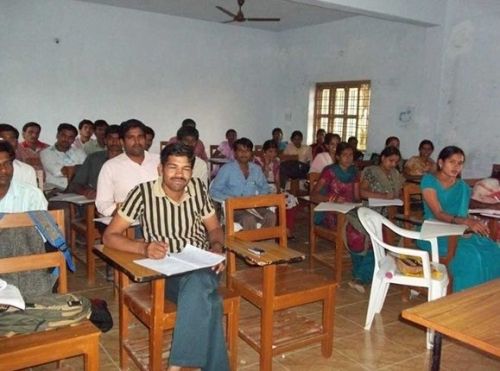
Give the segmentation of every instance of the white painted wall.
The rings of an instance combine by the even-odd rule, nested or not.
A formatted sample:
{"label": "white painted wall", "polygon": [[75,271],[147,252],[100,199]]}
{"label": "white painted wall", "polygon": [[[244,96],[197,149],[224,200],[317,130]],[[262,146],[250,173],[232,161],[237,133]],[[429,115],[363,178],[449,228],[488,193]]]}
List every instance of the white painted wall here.
{"label": "white painted wall", "polygon": [[[306,130],[308,122],[308,97],[316,82],[355,80],[370,80],[372,88],[368,151],[380,151],[383,147],[385,139],[388,135],[396,135],[402,138],[402,149],[415,148],[413,141],[422,126],[414,121],[422,89],[420,82],[425,70],[421,63],[427,29],[415,26],[383,21],[365,17],[357,17],[349,19],[295,30],[280,34],[280,43],[284,49],[281,55],[286,76],[284,91],[288,93],[286,107],[290,107],[292,122],[288,127],[299,127]],[[413,121],[404,125],[398,120],[400,112],[404,111],[410,106],[415,112]],[[310,139],[313,134],[309,131]]]}
{"label": "white painted wall", "polygon": [[[240,136],[248,136],[261,141],[270,137],[269,121],[273,116],[274,102],[279,76],[276,60],[276,33],[235,27],[194,20],[68,0],[17,0],[0,2],[0,120],[21,127],[25,122],[34,120],[43,125],[42,138],[51,143],[54,139],[57,125],[62,122],[78,123],[82,118],[104,118],[113,124],[132,117],[139,118],[156,129],[158,141],[173,136],[184,118],[191,117],[197,121],[201,136],[206,144],[220,143],[229,127],[237,128]],[[54,42],[55,37],[60,39],[59,45]]]}
{"label": "white painted wall", "polygon": [[[0,121],[11,123],[19,127],[27,121],[36,120],[44,126],[43,139],[52,143],[57,124],[64,121],[75,123],[86,116],[91,119],[104,118],[115,124],[135,116],[156,128],[158,140],[172,136],[183,118],[192,117],[198,121],[201,135],[207,144],[221,142],[226,128],[235,127],[241,136],[247,136],[259,143],[268,138],[273,126],[282,126],[287,137],[295,128],[307,132],[309,95],[316,82],[367,79],[372,80],[372,99],[368,151],[380,151],[387,136],[396,135],[401,138],[403,156],[415,154],[419,139],[432,138],[438,150],[444,145],[459,144],[469,155],[464,174],[468,177],[488,175],[492,163],[500,163],[499,145],[500,73],[498,66],[500,31],[500,3],[495,0],[448,0],[446,18],[442,26],[429,28],[360,16],[331,23],[283,32],[279,34],[68,0],[0,0]],[[410,107],[414,111],[410,123],[398,122],[399,113]]]}
{"label": "white painted wall", "polygon": [[[368,153],[382,150],[386,136],[393,135],[400,137],[403,156],[407,157],[416,153],[419,141],[425,138],[432,139],[436,146],[435,158],[443,146],[454,144],[464,148],[467,159],[463,177],[481,177],[489,175],[492,163],[500,163],[500,119],[500,70],[497,65],[500,52],[500,2],[492,0],[470,1],[464,0],[450,0],[447,6],[447,15],[443,26],[427,28],[365,17],[356,17],[331,23],[283,32],[279,36],[281,49],[280,57],[284,76],[282,90],[287,93],[282,104],[283,112],[277,114],[287,131],[297,128],[308,132],[309,143],[313,137],[310,129],[311,119],[308,115],[308,100],[316,82],[355,80],[372,80],[371,112],[368,145]],[[413,112],[411,122],[401,123],[398,114],[408,108]],[[291,118],[289,123],[285,117]]]}

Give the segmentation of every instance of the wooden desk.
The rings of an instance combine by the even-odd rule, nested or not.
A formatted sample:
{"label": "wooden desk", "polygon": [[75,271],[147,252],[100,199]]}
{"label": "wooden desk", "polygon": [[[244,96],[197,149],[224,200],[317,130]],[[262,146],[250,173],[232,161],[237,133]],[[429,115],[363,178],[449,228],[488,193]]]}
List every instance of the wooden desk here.
{"label": "wooden desk", "polygon": [[[488,221],[488,226],[490,234],[490,238],[497,241],[500,241],[499,220],[498,218],[491,217],[480,214],[472,214]],[[500,203],[492,204],[487,204],[471,199],[469,206],[470,209],[483,209],[500,210]]]}
{"label": "wooden desk", "polygon": [[[161,356],[166,354],[164,347],[163,337],[164,331],[174,328],[176,316],[176,305],[165,299],[165,276],[160,273],[134,263],[134,260],[145,258],[143,255],[129,253],[105,247],[101,245],[94,248],[94,252],[118,271],[119,285],[119,319],[120,369],[126,369],[129,356],[141,370],[149,369],[154,371],[164,369],[166,365]],[[223,302],[223,310],[227,318],[226,330],[231,369],[236,371],[237,359],[237,329],[239,317],[239,296],[231,290],[220,288],[219,292]],[[128,327],[131,312],[149,329],[149,336],[147,342],[135,339],[130,341]],[[151,288],[144,285],[130,285],[129,279],[139,283],[150,282]]]}
{"label": "wooden desk", "polygon": [[[250,346],[260,354],[260,371],[272,371],[272,357],[314,343],[321,343],[321,350],[324,357],[331,356],[333,345],[333,330],[336,283],[321,276],[285,265],[276,266],[280,263],[292,263],[305,259],[302,253],[280,246],[274,243],[245,241],[235,237],[226,237],[226,248],[230,251],[228,261],[228,285],[238,290],[241,296],[260,309],[260,315],[248,317],[242,320],[239,327],[239,336]],[[321,323],[288,309],[319,301],[323,307]],[[235,254],[262,268],[250,268],[234,271],[235,263]],[[258,247],[266,251],[261,257],[248,252],[250,247]]]}
{"label": "wooden desk", "polygon": [[411,308],[402,311],[402,317],[412,322],[419,324],[436,331],[435,336],[433,354],[432,370],[439,370],[441,347],[441,334],[445,335],[493,355],[500,357],[500,278],[488,283]]}

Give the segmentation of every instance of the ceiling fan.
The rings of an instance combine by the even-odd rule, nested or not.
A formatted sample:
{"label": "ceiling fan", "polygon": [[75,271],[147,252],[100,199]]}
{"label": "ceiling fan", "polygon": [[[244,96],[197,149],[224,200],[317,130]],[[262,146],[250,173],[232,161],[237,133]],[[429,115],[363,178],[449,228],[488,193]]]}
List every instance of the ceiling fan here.
{"label": "ceiling fan", "polygon": [[242,8],[243,4],[244,6],[245,0],[237,0],[237,1],[239,8],[236,14],[235,14],[220,6],[216,6],[217,10],[218,9],[233,18],[232,19],[227,21],[221,22],[224,23],[241,22],[250,21],[280,21],[280,18],[260,18],[262,17],[254,18],[246,18],[243,13]]}

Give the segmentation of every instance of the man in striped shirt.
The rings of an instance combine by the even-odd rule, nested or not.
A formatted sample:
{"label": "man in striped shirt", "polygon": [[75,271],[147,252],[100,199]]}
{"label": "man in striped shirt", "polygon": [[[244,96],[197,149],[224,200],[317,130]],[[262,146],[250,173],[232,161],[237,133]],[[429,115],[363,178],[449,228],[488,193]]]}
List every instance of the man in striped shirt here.
{"label": "man in striped shirt", "polygon": [[[150,258],[159,259],[164,257],[169,253],[181,251],[188,243],[203,249],[209,249],[213,252],[222,253],[224,237],[212,203],[201,180],[191,177],[195,158],[192,148],[181,143],[168,144],[161,152],[161,177],[154,181],[139,184],[132,190],[106,230],[103,239],[107,246],[125,251],[142,254]],[[178,370],[182,367],[199,367],[206,371],[224,371],[229,369],[222,322],[222,302],[217,292],[219,278],[218,274],[224,269],[224,263],[217,266],[169,277],[166,292],[167,298],[177,304],[177,315],[169,363],[169,370]],[[134,241],[124,236],[124,232],[135,220],[141,220],[145,241]]]}

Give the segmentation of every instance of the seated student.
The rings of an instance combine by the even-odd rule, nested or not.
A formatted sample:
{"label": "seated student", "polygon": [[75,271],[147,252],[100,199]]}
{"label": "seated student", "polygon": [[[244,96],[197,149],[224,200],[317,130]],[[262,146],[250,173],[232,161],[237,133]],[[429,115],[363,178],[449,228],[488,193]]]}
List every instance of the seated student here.
{"label": "seated student", "polygon": [[41,131],[41,127],[38,123],[34,122],[29,122],[24,125],[22,130],[22,134],[24,141],[19,144],[16,151],[16,158],[21,161],[26,163],[32,166],[37,170],[43,170],[43,166],[40,159],[40,152],[45,148],[49,147],[49,145],[40,141],[39,138]]}
{"label": "seated student", "polygon": [[311,145],[312,157],[313,160],[319,153],[326,152],[327,150],[325,146],[325,139],[326,131],[323,129],[318,129],[316,132],[316,142]]}
{"label": "seated student", "polygon": [[[155,135],[155,131],[150,127],[149,126],[145,126],[146,141],[145,148],[146,151],[150,151],[150,149],[152,146]],[[156,153],[159,153],[155,151],[153,151]]]}
{"label": "seated student", "polygon": [[432,141],[428,140],[424,140],[420,142],[418,149],[419,151],[419,156],[414,156],[408,159],[404,166],[404,174],[409,177],[420,177],[426,173],[436,171],[436,164],[434,160],[430,157],[434,149]]}
{"label": "seated student", "polygon": [[47,210],[47,201],[41,190],[34,186],[23,182],[16,181],[13,177],[15,171],[13,163],[15,159],[15,149],[6,141],[0,141],[0,212],[5,213],[11,213],[24,212],[34,210]]}
{"label": "seated student", "polygon": [[102,151],[106,150],[105,143],[105,138],[106,128],[110,125],[104,120],[100,119],[95,121],[94,126],[94,134],[96,138],[95,140],[91,139],[86,142],[83,146],[83,148],[87,155],[95,152]]}
{"label": "seated student", "polygon": [[[401,197],[402,188],[405,181],[405,179],[396,168],[401,156],[399,150],[393,146],[388,146],[381,152],[379,165],[373,165],[365,168],[362,173],[361,177],[360,194],[363,199],[373,198],[390,199],[396,199]],[[377,210],[381,213],[387,216],[387,211],[385,207]]]}
{"label": "seated student", "polygon": [[276,142],[272,140],[268,140],[264,142],[261,155],[254,157],[254,162],[260,166],[266,179],[268,183],[271,188],[271,193],[276,193],[279,189],[279,173],[280,161],[278,157],[278,148]]}
{"label": "seated student", "polygon": [[[177,132],[177,139],[178,143],[182,143],[189,146],[194,150],[199,139],[199,134],[196,128],[190,126],[186,126],[180,128]],[[195,161],[192,170],[192,177],[200,179],[208,190],[208,166],[206,162],[199,157],[195,155]]]}
{"label": "seated student", "polygon": [[84,146],[87,142],[92,141],[96,141],[92,139],[91,138],[94,132],[94,126],[93,122],[87,119],[83,119],[79,124],[78,127],[79,133],[78,137],[76,137],[72,145],[75,148],[79,149],[84,150]]}
{"label": "seated student", "polygon": [[[397,148],[399,151],[400,147],[400,140],[398,137],[394,136],[390,136],[386,139],[385,144],[386,148],[387,147],[391,146]],[[396,168],[400,173],[402,173],[404,169],[404,160],[401,155],[397,165]]]}
{"label": "seated student", "polygon": [[357,147],[358,143],[358,139],[354,136],[352,136],[348,138],[348,144],[353,148],[354,154],[354,162],[361,161],[363,160],[364,155]]}
{"label": "seated student", "polygon": [[[322,171],[319,179],[311,193],[311,200],[315,202],[336,202],[340,203],[349,202],[360,202],[360,176],[353,159],[353,148],[346,142],[340,142],[337,147],[335,155],[336,159],[335,163],[327,166]],[[350,286],[360,292],[364,292],[363,285],[371,283],[374,269],[374,259],[373,250],[364,230],[357,216],[357,211],[353,210],[346,215],[347,223],[345,230],[346,245],[351,255],[353,266],[352,273],[353,277],[353,281],[349,282]],[[333,230],[337,225],[337,214],[332,212],[327,212],[323,213],[316,213],[314,223]]]}
{"label": "seated student", "polygon": [[53,145],[43,150],[40,154],[41,161],[43,165],[46,176],[46,182],[51,184],[62,190],[66,189],[68,182],[67,176],[68,172],[68,166],[73,166],[82,164],[86,157],[85,152],[81,149],[74,148],[72,145],[75,140],[78,131],[73,125],[66,123],[62,123],[57,127],[56,143]]}
{"label": "seated student", "polygon": [[[180,252],[188,244],[223,255],[224,236],[212,203],[201,181],[191,177],[194,158],[192,147],[179,143],[167,145],[161,152],[161,177],[156,180],[143,183],[134,187],[104,233],[103,239],[106,246],[129,252],[138,253],[152,259],[160,259],[171,253]],[[217,291],[220,274],[224,268],[224,262],[211,268],[198,270],[169,277],[165,292],[167,298],[177,304],[177,314],[170,354],[168,370],[179,370],[183,367],[193,367],[208,371],[229,371],[228,356],[224,337],[222,301]],[[135,220],[139,220],[144,230],[144,241],[132,240],[124,236],[124,232]]]}
{"label": "seated student", "polygon": [[[498,243],[488,238],[488,227],[480,219],[472,218],[468,214],[471,192],[470,187],[459,177],[464,165],[465,157],[463,150],[455,146],[447,146],[439,154],[437,162],[438,170],[435,174],[425,174],[422,179],[421,186],[424,203],[424,219],[436,219],[448,223],[466,225],[473,234],[459,237],[455,255],[448,267],[453,278],[453,292],[460,291],[500,277],[500,249]],[[439,256],[446,256],[448,247],[448,237],[438,237]],[[431,246],[424,241],[418,241],[418,246],[429,251]]]}
{"label": "seated student", "polygon": [[156,179],[158,175],[159,156],[145,151],[145,125],[140,121],[136,119],[131,119],[121,123],[119,134],[124,153],[121,154],[105,162],[99,173],[97,185],[96,206],[98,212],[104,216],[110,216],[115,213],[117,204],[123,202],[131,189],[138,184]]}
{"label": "seated student", "polygon": [[118,125],[111,125],[106,128],[106,130],[104,142],[106,147],[105,151],[94,152],[87,157],[81,166],[77,169],[74,177],[68,186],[67,191],[83,195],[89,199],[95,199],[97,191],[97,183],[100,170],[106,161],[113,158],[122,153],[122,147],[120,141],[119,133],[120,129]]}
{"label": "seated student", "polygon": [[[32,166],[17,159],[13,160],[14,170],[14,180],[27,183],[37,187],[37,179],[36,175],[35,170]],[[0,124],[0,140],[4,140],[10,143],[16,152],[18,145],[18,140],[19,134],[18,130],[14,127],[8,124]]]}
{"label": "seated student", "polygon": [[291,143],[288,143],[287,146],[283,152],[284,155],[297,155],[299,160],[294,160],[282,161],[280,167],[280,178],[281,188],[284,189],[288,179],[306,179],[308,174],[312,157],[311,147],[302,144],[303,138],[303,133],[297,130],[292,133],[291,138]]}
{"label": "seated student", "polygon": [[214,155],[216,155],[213,157],[219,157],[223,156],[224,157],[231,160],[234,160],[234,152],[233,147],[235,142],[237,138],[237,134],[236,130],[232,129],[228,129],[225,134],[226,140],[220,143]]}
{"label": "seated student", "polygon": [[[253,143],[247,138],[239,138],[234,144],[235,156],[235,160],[224,165],[213,180],[210,187],[210,195],[216,200],[223,201],[230,197],[251,196],[270,193],[270,188],[264,175],[260,167],[251,161],[252,157]],[[276,225],[276,218],[275,213],[266,208],[259,208],[256,213],[243,210],[239,210],[235,212],[235,221],[241,225],[245,230],[256,229],[257,223],[261,223],[264,228]]]}
{"label": "seated student", "polygon": [[284,151],[288,143],[288,142],[282,140],[283,136],[283,132],[281,128],[277,127],[272,130],[272,139],[276,144],[278,148],[278,153],[280,153]]}
{"label": "seated student", "polygon": [[[195,155],[201,158],[205,161],[208,161],[208,157],[206,153],[205,147],[203,142],[199,139],[196,145],[195,150]],[[182,121],[181,127],[190,126],[194,128],[196,128],[196,122],[192,119],[188,118]],[[171,138],[170,138],[168,142],[168,144],[175,143],[177,142],[177,137],[175,136]]]}
{"label": "seated student", "polygon": [[334,163],[336,158],[336,151],[337,145],[341,142],[341,138],[338,134],[328,133],[325,136],[323,145],[326,150],[327,151],[319,153],[313,160],[309,172],[312,173],[319,173],[327,166]]}

